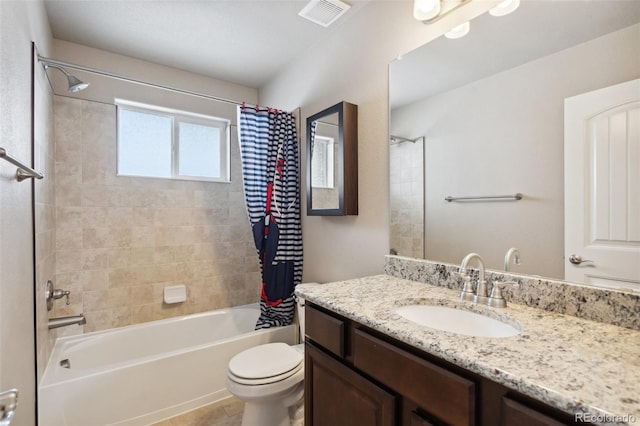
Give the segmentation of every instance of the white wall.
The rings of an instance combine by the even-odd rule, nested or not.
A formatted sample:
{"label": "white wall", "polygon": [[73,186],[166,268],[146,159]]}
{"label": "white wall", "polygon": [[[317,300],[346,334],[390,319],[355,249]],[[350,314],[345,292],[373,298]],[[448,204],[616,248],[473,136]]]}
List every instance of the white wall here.
{"label": "white wall", "polygon": [[[178,69],[61,40],[54,39],[52,59],[84,66],[137,80],[180,89],[240,102],[257,103],[258,93],[256,89],[207,77]],[[101,76],[97,74],[70,69],[72,73],[82,80],[90,83],[89,88],[74,94],[66,92],[66,80],[62,74],[53,70],[49,74],[57,94],[71,97],[113,104],[115,97],[211,115],[228,116],[235,118],[235,105],[216,102],[206,99],[155,88]]]}
{"label": "white wall", "polygon": [[[454,26],[489,9],[496,2],[486,1],[472,3],[455,15],[428,26],[412,19],[413,3],[408,1],[372,1],[357,12],[350,20],[348,26],[338,28],[324,40],[300,56],[269,84],[260,90],[260,103],[290,110],[300,107],[302,119],[344,100],[358,105],[359,146],[359,215],[347,217],[308,217],[303,214],[304,268],[303,281],[326,282],[382,273],[385,254],[389,251],[388,82],[388,64],[397,57],[435,38]],[[303,202],[302,211],[306,211],[306,195],[303,190],[302,197]],[[304,143],[300,158],[306,158]],[[302,166],[303,188],[306,174]],[[304,125],[301,139],[305,142]]]}
{"label": "white wall", "polygon": [[[16,182],[15,177],[16,167],[0,160],[0,390],[17,387],[20,393],[19,406],[12,424],[30,426],[35,424],[35,388],[36,384],[34,322],[33,232],[32,223],[32,186],[30,181]],[[31,107],[31,83],[32,39],[43,53],[48,52],[51,38],[50,30],[42,2],[24,1],[0,1],[0,56],[2,60],[0,70],[0,144],[9,154],[31,165],[32,152]],[[40,106],[50,103],[50,93],[40,92],[37,102]],[[44,121],[37,124],[37,134],[46,134],[50,122]]]}
{"label": "white wall", "polygon": [[[469,252],[479,251],[489,268],[501,269],[505,253],[512,245],[520,249],[523,265],[514,267],[514,271],[563,279],[564,274],[563,147],[563,116],[564,98],[640,77],[640,24],[630,27],[500,73],[487,78],[392,111],[392,134],[426,135],[425,188],[425,206],[426,258],[454,263],[458,262]],[[447,203],[442,200],[447,196],[506,194],[520,192],[526,196],[522,201],[498,203]]]}

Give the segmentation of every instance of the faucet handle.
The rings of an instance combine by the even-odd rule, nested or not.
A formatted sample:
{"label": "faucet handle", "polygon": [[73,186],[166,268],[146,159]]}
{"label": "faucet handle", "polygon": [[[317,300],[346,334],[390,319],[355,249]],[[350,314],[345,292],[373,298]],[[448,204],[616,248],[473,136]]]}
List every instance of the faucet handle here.
{"label": "faucet handle", "polygon": [[466,273],[466,271],[461,272],[453,272],[453,275],[463,278],[464,282],[463,287],[460,293],[460,300],[473,301],[475,294],[473,288],[472,280],[471,276]]}
{"label": "faucet handle", "polygon": [[502,295],[502,291],[507,285],[511,285],[515,288],[519,287],[519,283],[511,281],[502,282],[498,281],[494,281],[490,296],[487,300],[487,305],[493,307],[498,308],[502,308],[506,307],[506,302]]}
{"label": "faucet handle", "polygon": [[55,300],[59,299],[63,297],[66,297],[66,305],[69,305],[70,303],[69,299],[70,291],[66,290],[58,289],[54,289],[53,292],[52,296]]}

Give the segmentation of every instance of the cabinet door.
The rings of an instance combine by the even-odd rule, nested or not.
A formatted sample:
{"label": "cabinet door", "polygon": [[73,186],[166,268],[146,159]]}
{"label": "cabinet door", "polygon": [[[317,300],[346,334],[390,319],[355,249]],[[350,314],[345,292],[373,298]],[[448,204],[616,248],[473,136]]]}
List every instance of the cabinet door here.
{"label": "cabinet door", "polygon": [[394,396],[361,376],[346,366],[307,342],[305,348],[305,426],[395,426],[395,414],[396,402]]}
{"label": "cabinet door", "polygon": [[410,426],[434,426],[433,423],[432,423],[414,411],[412,414],[411,412],[410,422]]}
{"label": "cabinet door", "polygon": [[567,424],[558,421],[538,411],[517,402],[504,396],[502,399],[502,407],[501,426],[563,426]]}

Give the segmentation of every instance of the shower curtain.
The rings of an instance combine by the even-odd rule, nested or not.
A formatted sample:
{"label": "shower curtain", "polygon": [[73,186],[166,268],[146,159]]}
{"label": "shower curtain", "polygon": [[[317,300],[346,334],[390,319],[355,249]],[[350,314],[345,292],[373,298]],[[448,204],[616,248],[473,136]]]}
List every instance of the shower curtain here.
{"label": "shower curtain", "polygon": [[298,147],[295,118],[289,113],[270,109],[266,110],[242,105],[238,107],[238,123],[244,190],[248,214],[262,272],[262,288],[260,302],[260,316],[256,324],[256,329],[292,324],[295,307],[294,288],[302,279],[302,236],[300,218],[300,191],[298,167]]}

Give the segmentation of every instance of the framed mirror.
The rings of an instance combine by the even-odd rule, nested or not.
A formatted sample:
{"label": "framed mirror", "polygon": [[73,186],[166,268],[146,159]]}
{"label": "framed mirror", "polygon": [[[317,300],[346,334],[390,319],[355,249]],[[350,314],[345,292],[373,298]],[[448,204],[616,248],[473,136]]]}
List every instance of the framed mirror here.
{"label": "framed mirror", "polygon": [[[520,8],[508,16],[494,17],[488,13],[473,19],[471,32],[464,38],[453,40],[441,37],[407,54],[390,65],[390,186],[391,248],[401,255],[458,264],[468,252],[481,253],[487,268],[565,279],[565,266],[574,267],[565,252],[565,193],[565,161],[573,156],[565,154],[565,99],[639,78],[640,10],[637,2],[620,0],[522,1]],[[504,266],[506,254],[512,246],[520,250],[521,263]],[[522,198],[485,200],[477,197],[522,194]]]}
{"label": "framed mirror", "polygon": [[357,148],[357,106],[346,102],[341,102],[335,105],[309,117],[307,121],[307,215],[314,216],[331,216],[358,215]]}

